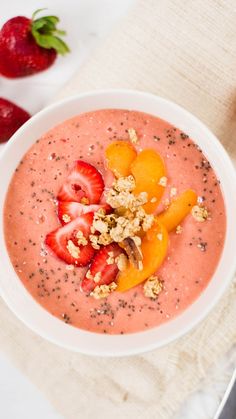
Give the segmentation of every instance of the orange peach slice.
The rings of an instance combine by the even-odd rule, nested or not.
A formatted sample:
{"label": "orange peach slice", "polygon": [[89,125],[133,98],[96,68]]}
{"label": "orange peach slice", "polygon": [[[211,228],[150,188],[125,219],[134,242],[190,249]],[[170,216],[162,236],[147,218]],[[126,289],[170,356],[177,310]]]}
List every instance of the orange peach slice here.
{"label": "orange peach slice", "polygon": [[166,181],[166,171],[163,159],[161,157],[158,153],[151,149],[146,149],[141,151],[131,165],[131,172],[135,179],[136,183],[136,187],[133,193],[138,194],[144,191],[148,193],[148,202],[142,206],[147,213],[153,213],[155,210],[161,198],[164,191],[164,188],[162,180]]}
{"label": "orange peach slice", "polygon": [[126,177],[131,174],[130,169],[131,164],[136,157],[137,153],[133,145],[129,142],[120,140],[121,141],[115,141],[110,144],[106,149],[105,153],[108,167],[113,173],[117,177]]}
{"label": "orange peach slice", "polygon": [[156,272],[162,263],[166,255],[168,247],[168,234],[165,227],[161,224],[155,220],[153,225],[147,232],[142,241],[141,248],[143,256],[143,270],[138,270],[130,262],[128,268],[118,274],[118,286],[116,290],[122,292],[134,287],[142,282]]}
{"label": "orange peach slice", "polygon": [[158,221],[163,224],[166,228],[168,232],[174,230],[183,220],[189,213],[194,205],[196,205],[197,201],[197,194],[193,190],[189,189],[182,193],[180,196],[173,200],[167,210],[163,211],[162,213],[157,216]]}

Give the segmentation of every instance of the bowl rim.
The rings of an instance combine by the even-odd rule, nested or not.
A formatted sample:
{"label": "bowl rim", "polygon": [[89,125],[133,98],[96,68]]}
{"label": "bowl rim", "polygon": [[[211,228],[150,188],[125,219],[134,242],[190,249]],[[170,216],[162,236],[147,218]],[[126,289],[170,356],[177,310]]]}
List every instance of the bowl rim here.
{"label": "bowl rim", "polygon": [[[226,193],[226,187],[222,186],[225,202],[227,219],[226,234],[226,240],[220,261],[213,276],[208,285],[195,302],[191,305],[181,314],[160,326],[136,333],[120,335],[106,335],[90,332],[66,325],[60,320],[54,317],[35,301],[20,281],[11,264],[5,245],[3,229],[3,206],[5,199],[5,194],[0,193],[0,211],[1,217],[0,240],[0,247],[3,253],[2,262],[0,266],[0,293],[6,303],[18,318],[32,330],[46,339],[64,348],[89,355],[102,356],[125,356],[143,353],[163,346],[186,334],[205,318],[222,296],[236,269],[236,259],[226,253],[230,254],[229,237],[232,241],[231,245],[233,249],[236,245],[236,238],[229,229],[236,228],[236,222],[232,217],[236,207],[236,196],[235,192],[236,174],[234,167],[227,153],[215,135],[196,117],[182,107],[169,100],[153,94],[136,90],[122,89],[107,89],[86,92],[64,99],[43,109],[26,122],[12,137],[6,145],[0,156],[0,178],[4,173],[8,160],[15,143],[36,125],[42,120],[50,116],[69,105],[90,99],[95,101],[104,98],[109,101],[116,98],[118,102],[131,98],[131,103],[134,99],[152,102],[173,114],[172,121],[159,115],[155,114],[173,124],[174,115],[181,116],[187,123],[192,124],[192,132],[201,133],[212,147],[212,151],[222,160],[223,172],[217,174],[221,181],[225,179],[231,182]],[[222,260],[227,260],[224,269],[221,269],[221,274],[225,273],[225,277],[219,287],[213,286],[214,278],[218,275],[219,268],[222,264]],[[195,143],[199,145],[200,140],[191,134]],[[35,142],[35,135],[33,140],[27,145],[26,150]],[[209,303],[209,288],[213,294]],[[199,301],[202,301],[203,307],[200,311]],[[190,312],[192,316],[192,321],[187,317]],[[211,159],[200,144],[211,163]],[[129,107],[122,106],[121,109],[129,109]],[[14,284],[5,279],[10,278]],[[180,327],[181,320],[185,325]],[[21,157],[26,153],[22,151]],[[65,117],[61,122],[69,118]],[[187,129],[188,135],[191,129]],[[227,204],[230,197],[230,205]],[[17,162],[12,165],[16,167]],[[47,330],[50,324],[49,333]],[[52,122],[52,127],[56,125]],[[1,192],[4,187],[0,187]],[[225,250],[227,243],[227,252]]]}

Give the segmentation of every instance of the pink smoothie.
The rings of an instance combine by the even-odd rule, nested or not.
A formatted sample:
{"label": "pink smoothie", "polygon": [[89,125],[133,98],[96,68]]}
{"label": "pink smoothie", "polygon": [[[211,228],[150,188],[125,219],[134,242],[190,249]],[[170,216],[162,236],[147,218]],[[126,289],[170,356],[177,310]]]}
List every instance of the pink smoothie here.
{"label": "pink smoothie", "polygon": [[[168,123],[150,115],[134,111],[118,110],[103,110],[80,115],[57,126],[37,140],[26,154],[17,168],[10,184],[5,204],[5,237],[9,254],[14,268],[23,284],[35,299],[40,304],[53,315],[73,326],[91,331],[102,333],[120,334],[140,331],[157,326],[177,316],[197,299],[209,282],[219,261],[224,243],[226,220],[223,196],[215,173],[201,151],[188,136]],[[164,281],[164,289],[155,301],[144,296],[142,285],[138,286],[125,293],[113,292],[107,299],[97,300],[80,292],[80,282],[86,269],[77,267],[72,270],[44,247],[45,235],[59,226],[55,197],[67,176],[74,160],[82,159],[94,165],[108,181],[108,175],[104,167],[104,150],[111,141],[118,139],[128,140],[128,128],[134,128],[140,140],[136,147],[138,151],[144,148],[152,148],[161,154],[165,161],[168,174],[168,184],[163,200],[170,197],[170,188],[177,188],[177,195],[189,188],[193,189],[202,200],[210,213],[210,219],[202,223],[197,221],[189,214],[182,224],[183,230],[181,234],[171,233],[168,254],[164,263],[158,271],[158,276]]]}

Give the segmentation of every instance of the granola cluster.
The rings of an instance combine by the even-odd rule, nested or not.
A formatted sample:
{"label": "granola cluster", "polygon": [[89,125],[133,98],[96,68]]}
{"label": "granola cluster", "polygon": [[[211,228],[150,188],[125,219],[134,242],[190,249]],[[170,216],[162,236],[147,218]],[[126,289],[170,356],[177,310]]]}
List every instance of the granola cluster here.
{"label": "granola cluster", "polygon": [[67,249],[71,255],[73,257],[77,259],[79,257],[80,253],[80,247],[78,246],[86,246],[88,243],[87,239],[84,236],[82,231],[78,231],[76,236],[77,244],[77,246],[72,240],[68,240],[67,245]]}
{"label": "granola cluster", "polygon": [[92,291],[90,295],[94,297],[95,299],[99,299],[109,297],[107,296],[117,288],[117,284],[114,282],[112,282],[108,285],[102,285],[98,286],[98,284],[93,291]]}
{"label": "granola cluster", "polygon": [[208,210],[203,206],[195,205],[192,209],[191,213],[195,220],[199,222],[203,222],[207,220],[209,215],[208,212]]}
{"label": "granola cluster", "polygon": [[133,128],[129,128],[128,131],[129,138],[132,143],[137,144],[139,140],[135,129]]}
{"label": "granola cluster", "polygon": [[163,288],[163,284],[158,277],[153,275],[148,278],[144,284],[143,289],[144,287],[144,292],[145,296],[154,299],[156,299],[158,295],[159,295]]}
{"label": "granola cluster", "polygon": [[92,231],[90,238],[91,243],[94,248],[98,249],[100,245],[106,245],[115,242],[120,243],[129,238],[136,238],[139,243],[139,247],[141,244],[141,240],[136,234],[142,230],[145,232],[152,226],[154,220],[154,216],[146,213],[142,206],[148,201],[147,192],[141,192],[138,196],[134,195],[135,183],[133,176],[128,176],[117,179],[107,193],[106,198],[107,203],[113,208],[113,212],[110,214],[106,214],[104,210],[101,209],[95,213],[93,222]]}
{"label": "granola cluster", "polygon": [[67,245],[67,249],[72,257],[76,258],[77,259],[79,257],[80,253],[80,248],[77,246],[76,246],[72,240],[68,240]]}

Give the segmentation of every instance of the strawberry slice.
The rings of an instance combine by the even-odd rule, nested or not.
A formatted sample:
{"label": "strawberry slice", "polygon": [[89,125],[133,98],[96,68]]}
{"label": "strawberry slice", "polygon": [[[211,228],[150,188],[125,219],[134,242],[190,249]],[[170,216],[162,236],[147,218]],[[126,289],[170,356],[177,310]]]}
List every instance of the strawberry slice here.
{"label": "strawberry slice", "polygon": [[83,214],[90,212],[96,212],[100,209],[104,209],[108,214],[110,210],[111,212],[111,207],[107,204],[99,204],[85,205],[77,202],[73,202],[59,201],[58,204],[58,217],[62,224],[65,224],[73,220]]}
{"label": "strawberry slice", "polygon": [[[73,221],[61,227],[50,233],[46,237],[45,242],[48,247],[54,252],[57,257],[64,261],[68,264],[73,264],[77,266],[85,266],[89,263],[93,256],[95,251],[91,245],[89,241],[89,235],[91,232],[91,228],[93,220],[94,215],[93,211],[82,215],[78,217]],[[85,238],[85,246],[81,243]]]}
{"label": "strawberry slice", "polygon": [[[90,267],[82,281],[81,288],[84,292],[89,293],[94,290],[97,285],[101,285],[105,284],[107,285],[114,281],[118,273],[118,268],[116,263],[108,263],[110,262],[122,253],[122,250],[117,243],[113,243],[103,247],[99,250],[98,250],[93,259],[91,263]],[[101,278],[96,282],[92,279],[95,278],[96,280],[96,275]]]}
{"label": "strawberry slice", "polygon": [[88,163],[80,160],[75,162],[74,168],[67,178],[65,182],[59,192],[58,197],[57,197],[59,201],[73,201],[88,204],[98,204],[104,189],[104,183],[103,179],[101,175],[95,167]]}

